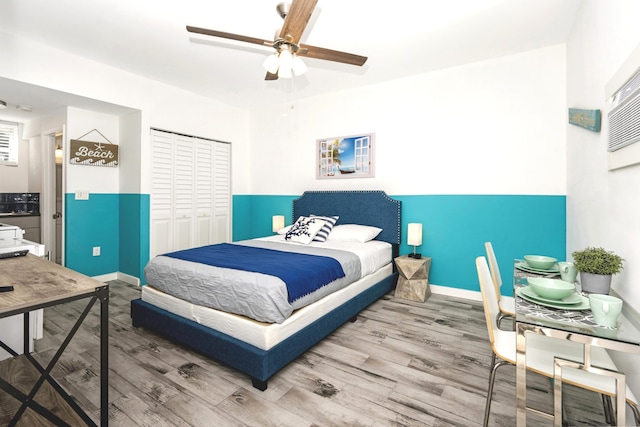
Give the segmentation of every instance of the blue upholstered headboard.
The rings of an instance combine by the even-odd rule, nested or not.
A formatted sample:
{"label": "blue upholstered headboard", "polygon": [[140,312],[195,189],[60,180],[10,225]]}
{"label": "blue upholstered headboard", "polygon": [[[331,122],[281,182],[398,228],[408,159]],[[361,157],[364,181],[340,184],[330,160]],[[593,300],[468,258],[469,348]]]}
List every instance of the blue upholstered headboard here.
{"label": "blue upholstered headboard", "polygon": [[335,215],[339,216],[338,224],[357,224],[375,226],[383,230],[375,239],[397,245],[401,244],[401,201],[392,199],[383,191],[305,191],[301,197],[293,201],[293,222],[300,216],[307,216],[312,214],[328,216]]}

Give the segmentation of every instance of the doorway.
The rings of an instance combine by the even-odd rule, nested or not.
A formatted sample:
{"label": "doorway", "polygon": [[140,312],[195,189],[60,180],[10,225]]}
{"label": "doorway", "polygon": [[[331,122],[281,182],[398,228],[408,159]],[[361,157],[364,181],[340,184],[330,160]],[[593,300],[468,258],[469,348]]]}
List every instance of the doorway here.
{"label": "doorway", "polygon": [[55,237],[55,244],[51,244],[55,250],[51,260],[56,263],[62,265],[62,231],[63,223],[62,219],[63,203],[63,193],[62,189],[63,185],[62,174],[63,158],[63,143],[62,132],[57,132],[55,135],[55,149],[54,153],[55,161],[55,208],[52,217],[54,221]]}
{"label": "doorway", "polygon": [[54,131],[43,134],[44,147],[43,164],[43,181],[41,203],[42,227],[42,242],[46,247],[48,259],[60,265],[64,265],[64,225],[63,221],[64,203],[63,197],[64,193],[64,131]]}

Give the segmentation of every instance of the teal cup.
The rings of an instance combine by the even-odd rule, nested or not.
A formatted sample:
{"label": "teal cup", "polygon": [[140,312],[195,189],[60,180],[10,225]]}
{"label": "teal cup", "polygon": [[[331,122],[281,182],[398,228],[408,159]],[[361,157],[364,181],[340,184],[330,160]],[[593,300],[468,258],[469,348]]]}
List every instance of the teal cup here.
{"label": "teal cup", "polygon": [[559,262],[558,264],[560,272],[561,278],[564,281],[571,283],[575,283],[578,272],[574,264],[569,262]]}
{"label": "teal cup", "polygon": [[595,323],[599,325],[613,328],[617,327],[618,319],[622,309],[623,303],[621,299],[609,295],[597,294],[589,294],[589,300],[590,306],[592,311]]}

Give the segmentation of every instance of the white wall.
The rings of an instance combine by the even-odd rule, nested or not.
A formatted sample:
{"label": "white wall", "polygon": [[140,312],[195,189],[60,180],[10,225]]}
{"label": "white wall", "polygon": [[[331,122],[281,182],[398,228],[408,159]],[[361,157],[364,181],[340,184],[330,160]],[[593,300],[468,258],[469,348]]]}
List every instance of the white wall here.
{"label": "white wall", "polygon": [[[69,164],[70,148],[70,140],[80,140],[106,144],[109,140],[112,144],[121,145],[119,138],[119,120],[118,116],[102,114],[82,109],[69,107],[67,115],[66,141],[63,142],[64,159],[66,179],[65,193],[73,193],[79,190],[87,190],[91,193],[98,193],[115,194],[119,193],[119,167],[104,167]],[[132,144],[131,140],[123,144]],[[138,140],[132,142],[138,145]],[[100,132],[91,131],[95,129]]]}
{"label": "white wall", "polygon": [[[119,193],[124,194],[133,194],[140,193],[142,183],[140,178],[142,171],[141,165],[145,163],[142,157],[142,149],[139,139],[143,132],[141,128],[141,119],[142,113],[138,111],[119,116],[119,137],[120,143],[118,148],[119,152],[119,178],[120,182]],[[131,139],[136,136],[136,143],[132,143]]]}
{"label": "white wall", "polygon": [[[293,110],[289,104],[251,110],[251,126],[253,179],[251,184],[252,194],[298,194],[305,190],[322,189],[382,189],[392,194],[565,194],[566,175],[566,89],[565,46],[559,45],[500,58],[305,100],[296,101],[293,93]],[[316,139],[375,132],[376,178],[328,180],[315,179]]]}
{"label": "white wall", "polygon": [[148,193],[150,188],[149,145],[149,128],[154,127],[209,138],[232,142],[232,193],[249,193],[249,165],[247,161],[249,149],[249,113],[244,110],[227,106],[216,101],[98,63],[35,43],[19,39],[0,33],[0,49],[3,53],[3,65],[0,76],[6,78],[126,107],[130,109],[141,111],[141,144],[137,156],[142,162],[136,187],[143,193]]}
{"label": "white wall", "polygon": [[[589,246],[602,246],[619,254],[626,260],[623,272],[613,277],[612,288],[622,296],[626,304],[640,312],[640,293],[637,288],[640,283],[640,219],[640,165],[611,172],[607,171],[607,130],[605,86],[640,42],[637,18],[640,14],[640,2],[633,0],[620,0],[612,1],[586,0],[583,4],[567,45],[568,107],[603,110],[602,132],[595,133],[568,124],[567,153],[567,259],[573,251]],[[627,382],[636,395],[640,397],[640,367],[639,358],[613,354],[618,366],[627,376]]]}
{"label": "white wall", "polygon": [[598,133],[588,131],[578,127],[568,125],[568,181],[567,256],[573,251],[591,245],[601,246],[619,253],[626,261],[624,271],[613,278],[612,287],[633,306],[640,310],[640,294],[637,287],[640,282],[640,221],[637,214],[640,209],[640,165],[609,172],[607,166],[607,138],[608,122],[606,118],[605,86],[640,41],[636,17],[640,15],[640,3],[632,0],[609,2],[588,0],[584,3],[568,44],[568,89],[567,96],[569,107],[603,110],[602,130]]}

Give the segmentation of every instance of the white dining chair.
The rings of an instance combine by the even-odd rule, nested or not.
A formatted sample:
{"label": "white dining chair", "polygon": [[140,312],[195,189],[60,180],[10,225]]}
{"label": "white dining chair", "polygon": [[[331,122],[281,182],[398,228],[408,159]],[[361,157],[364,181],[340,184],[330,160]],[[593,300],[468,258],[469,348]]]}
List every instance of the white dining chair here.
{"label": "white dining chair", "polygon": [[515,299],[514,297],[502,295],[500,290],[502,285],[502,281],[499,268],[493,247],[491,242],[485,242],[485,248],[491,274],[492,280],[496,289],[496,295],[498,300],[499,314],[496,321],[496,326],[499,327],[503,318],[515,318]]}
{"label": "white dining chair", "polygon": [[[497,302],[493,280],[485,257],[480,256],[476,260],[476,264],[489,336],[492,350],[492,364],[490,373],[483,425],[488,426],[494,382],[497,369],[501,366],[509,364],[516,365],[516,332],[511,330],[502,330],[495,326],[500,311]],[[549,378],[554,378],[554,358],[557,357],[582,363],[584,354],[582,344],[536,334],[528,333],[526,343],[526,356],[527,370],[535,372]],[[569,384],[594,391],[604,396],[615,397],[616,393],[616,384],[613,378],[576,369],[563,370],[562,377],[563,383]],[[617,370],[615,365],[605,349],[593,346],[591,350],[591,365],[610,370]],[[638,402],[628,386],[626,392],[626,399],[634,414],[636,425],[640,422],[640,414],[637,407]],[[605,402],[605,412],[608,419],[610,415]]]}

